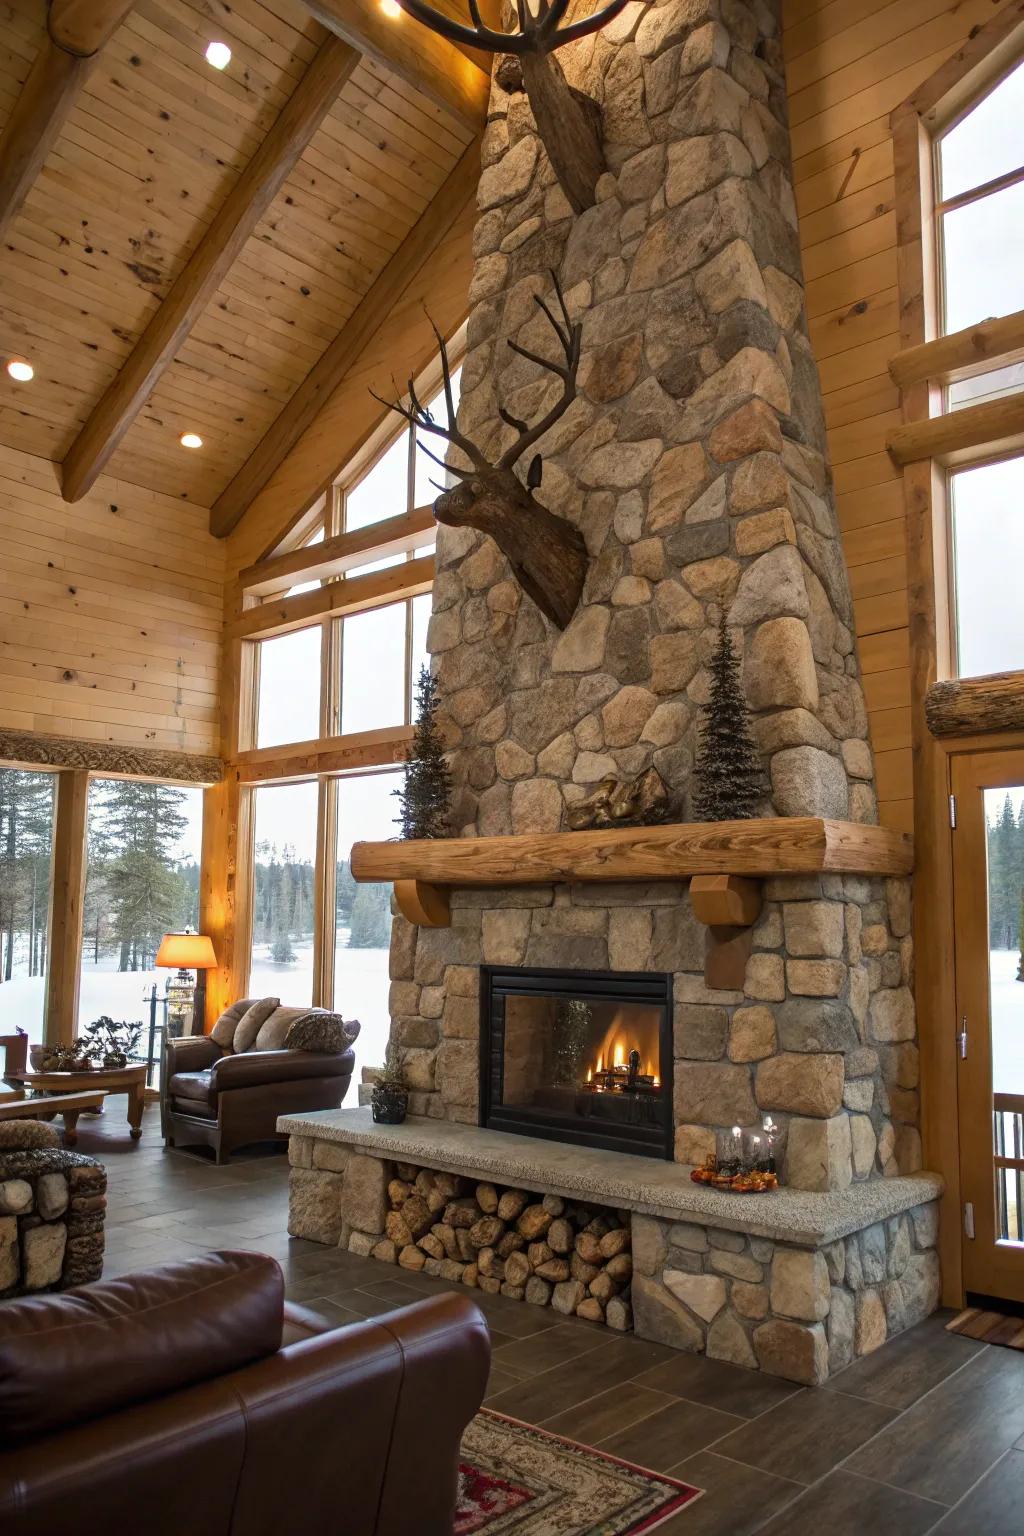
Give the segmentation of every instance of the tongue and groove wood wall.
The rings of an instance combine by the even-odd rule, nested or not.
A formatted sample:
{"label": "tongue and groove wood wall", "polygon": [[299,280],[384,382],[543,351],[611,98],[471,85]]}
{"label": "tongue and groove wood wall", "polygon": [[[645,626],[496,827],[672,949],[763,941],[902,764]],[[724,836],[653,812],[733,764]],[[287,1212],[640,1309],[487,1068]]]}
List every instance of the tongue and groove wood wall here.
{"label": "tongue and groove wood wall", "polygon": [[895,192],[889,114],[1002,7],[997,0],[783,0],[784,35],[797,208],[799,213],[811,338],[820,370],[841,525],[855,606],[857,632],[875,759],[882,822],[911,832],[913,812],[906,551],[901,477],[885,449],[886,434],[900,421],[898,394],[886,366],[900,345],[897,284]]}

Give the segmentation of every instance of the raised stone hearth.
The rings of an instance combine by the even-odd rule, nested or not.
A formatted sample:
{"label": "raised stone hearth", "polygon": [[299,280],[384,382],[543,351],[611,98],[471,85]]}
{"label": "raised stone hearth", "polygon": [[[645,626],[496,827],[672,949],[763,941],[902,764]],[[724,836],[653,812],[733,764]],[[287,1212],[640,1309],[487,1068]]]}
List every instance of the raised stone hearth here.
{"label": "raised stone hearth", "polygon": [[[680,1165],[427,1120],[397,1127],[375,1126],[368,1110],[340,1110],[282,1117],[279,1128],[290,1133],[290,1233],[352,1251],[622,1328],[632,1325],[639,1336],[814,1385],[928,1314],[938,1304],[937,1207],[941,1181],[929,1175],[865,1182],[849,1192],[820,1194],[781,1190],[772,1195],[738,1196],[696,1185]],[[529,1250],[568,1215],[572,1223],[549,1258],[564,1258],[569,1272],[535,1275],[550,1259]],[[452,1204],[488,1217],[488,1226],[469,1233],[457,1254],[446,1231],[459,1225]],[[416,1232],[400,1229],[394,1218],[409,1197],[417,1200]]]}

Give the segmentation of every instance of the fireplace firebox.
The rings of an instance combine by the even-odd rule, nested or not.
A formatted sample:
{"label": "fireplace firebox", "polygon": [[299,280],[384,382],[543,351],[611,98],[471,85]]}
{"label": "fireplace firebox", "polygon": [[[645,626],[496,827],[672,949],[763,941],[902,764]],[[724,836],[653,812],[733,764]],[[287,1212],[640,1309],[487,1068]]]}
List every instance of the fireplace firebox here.
{"label": "fireplace firebox", "polygon": [[480,1124],[488,1128],[668,1159],[673,1157],[672,1082],[672,976],[664,973],[587,972],[515,967],[481,968]]}

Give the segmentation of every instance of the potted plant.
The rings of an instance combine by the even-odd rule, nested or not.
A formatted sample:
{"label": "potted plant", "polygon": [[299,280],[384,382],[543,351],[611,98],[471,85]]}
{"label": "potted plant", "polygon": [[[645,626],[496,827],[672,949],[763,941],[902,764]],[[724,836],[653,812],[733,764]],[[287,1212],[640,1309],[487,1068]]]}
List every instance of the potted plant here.
{"label": "potted plant", "polygon": [[380,1070],[373,1087],[371,1102],[373,1121],[384,1124],[402,1124],[406,1117],[409,1097],[404,1077],[405,1054],[394,1040],[390,1040],[386,1049],[384,1066]]}
{"label": "potted plant", "polygon": [[100,1055],[104,1068],[111,1069],[123,1068],[136,1053],[143,1028],[142,1022],[114,1021],[110,1016],[102,1016],[87,1029],[89,1053]]}

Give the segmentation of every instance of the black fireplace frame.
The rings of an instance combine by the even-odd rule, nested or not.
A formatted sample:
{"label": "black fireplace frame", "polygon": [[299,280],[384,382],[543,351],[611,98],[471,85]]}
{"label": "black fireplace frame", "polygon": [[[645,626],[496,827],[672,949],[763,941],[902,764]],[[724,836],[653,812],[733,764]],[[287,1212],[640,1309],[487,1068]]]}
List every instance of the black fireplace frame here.
{"label": "black fireplace frame", "polygon": [[[674,1159],[673,1064],[673,975],[666,972],[610,972],[492,965],[480,967],[479,1098],[479,1125],[484,1128],[668,1160]],[[644,1002],[662,1008],[659,1029],[662,1125],[654,1127],[620,1125],[604,1122],[600,1131],[540,1110],[506,1106],[501,1100],[504,1069],[504,1012],[491,1007],[509,994],[630,1003]]]}

